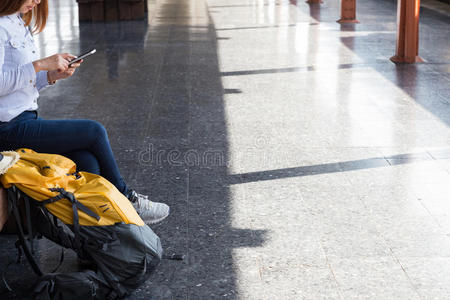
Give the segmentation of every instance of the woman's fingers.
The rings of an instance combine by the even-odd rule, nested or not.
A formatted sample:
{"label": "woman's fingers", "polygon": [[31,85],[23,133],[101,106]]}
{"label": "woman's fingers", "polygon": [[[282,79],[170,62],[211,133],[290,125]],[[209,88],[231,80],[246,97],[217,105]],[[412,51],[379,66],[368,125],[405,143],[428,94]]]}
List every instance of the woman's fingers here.
{"label": "woman's fingers", "polygon": [[62,72],[67,71],[69,67],[69,61],[76,57],[75,56],[71,54],[67,53],[63,53],[58,55],[58,72]]}
{"label": "woman's fingers", "polygon": [[83,59],[69,66],[71,60],[77,57],[73,55],[68,53],[62,53],[60,54],[56,54],[50,57],[45,58],[40,60],[41,64],[41,69],[49,71],[55,71],[59,74],[58,77],[61,78],[65,78],[69,77],[73,75],[75,71],[75,69],[79,67],[83,61]]}
{"label": "woman's fingers", "polygon": [[76,69],[77,68],[70,67],[63,73],[64,77],[65,78],[69,77],[73,75]]}
{"label": "woman's fingers", "polygon": [[67,60],[69,61],[74,59],[75,57],[76,59],[76,56],[72,54],[68,53],[62,53],[61,56]]}
{"label": "woman's fingers", "polygon": [[69,61],[67,60],[68,56],[64,54],[62,54],[58,56],[58,71],[61,72],[66,71],[68,69]]}
{"label": "woman's fingers", "polygon": [[76,58],[76,56],[72,54],[68,53],[60,53],[40,60],[41,65],[40,66],[39,64],[40,68],[38,71],[42,69],[48,71],[55,70],[59,73],[62,73],[66,71],[70,68],[78,68],[81,64],[84,61],[82,60],[69,66],[70,61]]}

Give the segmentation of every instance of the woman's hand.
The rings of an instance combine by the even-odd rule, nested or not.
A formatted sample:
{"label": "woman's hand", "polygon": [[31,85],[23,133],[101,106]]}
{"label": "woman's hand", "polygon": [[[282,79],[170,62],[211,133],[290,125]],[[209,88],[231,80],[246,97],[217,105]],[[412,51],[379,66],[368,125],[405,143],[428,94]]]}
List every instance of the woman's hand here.
{"label": "woman's hand", "polygon": [[33,62],[33,65],[35,69],[36,73],[44,70],[61,72],[59,73],[66,72],[69,68],[68,64],[70,60],[71,60],[77,57],[73,55],[68,53],[64,53],[60,54],[56,54],[39,60]]}
{"label": "woman's hand", "polygon": [[80,61],[71,65],[66,71],[60,72],[56,70],[50,71],[48,71],[48,74],[47,74],[49,82],[53,82],[58,80],[67,78],[73,75],[77,67],[78,68],[80,66],[83,61],[83,60]]}

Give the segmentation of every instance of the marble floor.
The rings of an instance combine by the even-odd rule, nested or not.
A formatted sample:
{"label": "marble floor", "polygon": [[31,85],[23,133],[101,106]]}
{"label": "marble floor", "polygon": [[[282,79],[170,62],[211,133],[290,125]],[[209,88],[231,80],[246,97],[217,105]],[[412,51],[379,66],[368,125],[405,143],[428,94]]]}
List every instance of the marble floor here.
{"label": "marble floor", "polygon": [[[43,91],[40,100],[40,115],[45,118],[87,118],[100,121],[105,125],[123,175],[130,186],[154,200],[168,203],[172,210],[167,220],[152,227],[160,237],[167,253],[185,253],[185,261],[164,261],[146,283],[127,299],[358,299],[450,299],[450,5],[432,0],[422,0],[420,32],[420,55],[426,63],[411,65],[394,65],[389,59],[395,53],[397,0],[359,0],[357,10],[359,24],[343,25],[336,23],[340,13],[339,1],[325,0],[321,5],[292,0],[149,0],[149,15],[147,20],[116,23],[79,23],[76,2],[71,0],[51,0],[48,27],[35,38],[42,57],[63,51],[78,54],[95,47],[98,53],[87,59],[73,77]],[[26,264],[9,266],[7,274],[12,286],[24,290],[35,278]],[[59,260],[59,248],[44,241],[39,241],[39,259],[49,271]],[[2,269],[15,258],[14,237],[0,235],[0,265]],[[68,254],[63,269],[76,268],[76,259]],[[0,296],[6,299],[18,298],[10,293]]]}

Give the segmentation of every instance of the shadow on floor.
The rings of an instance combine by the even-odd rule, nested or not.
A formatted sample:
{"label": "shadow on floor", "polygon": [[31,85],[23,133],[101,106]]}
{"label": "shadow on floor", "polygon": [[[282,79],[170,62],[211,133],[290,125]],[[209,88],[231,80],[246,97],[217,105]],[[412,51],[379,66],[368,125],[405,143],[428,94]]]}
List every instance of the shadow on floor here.
{"label": "shadow on floor", "polygon": [[[152,276],[128,299],[208,299],[220,297],[236,298],[238,280],[233,263],[233,249],[240,247],[257,247],[264,243],[266,231],[233,227],[231,219],[231,199],[226,162],[228,154],[227,131],[225,122],[223,96],[224,92],[239,92],[233,90],[223,91],[217,56],[217,38],[214,27],[203,3],[197,3],[201,8],[193,22],[201,22],[204,26],[186,23],[186,17],[191,13],[188,1],[167,0],[159,9],[157,23],[147,27],[146,21],[125,22],[120,24],[94,24],[84,23],[80,25],[80,44],[73,43],[73,50],[95,47],[99,53],[86,61],[76,76],[44,92],[40,100],[41,115],[46,118],[88,118],[100,121],[105,125],[123,175],[131,186],[154,200],[168,203],[171,207],[171,216],[164,222],[152,227],[160,237],[167,253],[182,253],[187,255],[185,262],[164,261]],[[22,265],[14,265],[7,272],[11,286],[22,290],[33,282],[34,278],[26,262]],[[50,270],[59,260],[59,248],[45,241],[38,241],[38,256],[45,269]],[[0,246],[1,270],[15,258],[14,237],[2,235]],[[77,269],[75,256],[68,256],[61,270],[67,271]],[[145,155],[150,147],[159,153],[160,160],[147,160]],[[214,159],[218,154],[221,162]]]}

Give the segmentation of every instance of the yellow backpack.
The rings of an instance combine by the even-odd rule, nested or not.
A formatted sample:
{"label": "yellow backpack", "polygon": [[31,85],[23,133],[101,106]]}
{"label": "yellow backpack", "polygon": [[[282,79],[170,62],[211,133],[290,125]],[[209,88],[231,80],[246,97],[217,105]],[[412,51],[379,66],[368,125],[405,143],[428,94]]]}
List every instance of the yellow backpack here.
{"label": "yellow backpack", "polygon": [[0,180],[5,188],[9,188],[14,185],[34,200],[42,201],[50,213],[60,219],[65,224],[73,225],[73,205],[71,195],[73,195],[79,210],[79,226],[99,226],[112,225],[121,222],[143,226],[143,222],[128,199],[112,184],[101,176],[85,172],[76,173],[76,166],[74,162],[61,155],[38,153],[29,149],[19,149],[20,159],[2,176]]}

